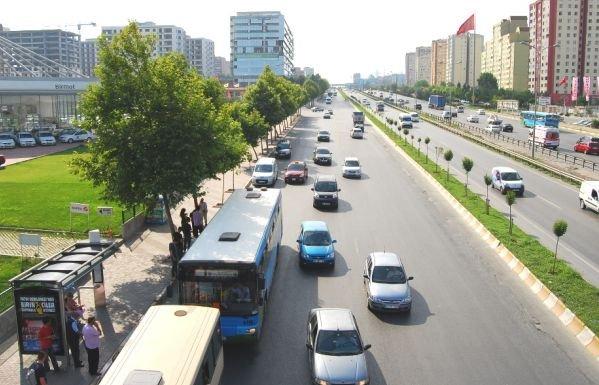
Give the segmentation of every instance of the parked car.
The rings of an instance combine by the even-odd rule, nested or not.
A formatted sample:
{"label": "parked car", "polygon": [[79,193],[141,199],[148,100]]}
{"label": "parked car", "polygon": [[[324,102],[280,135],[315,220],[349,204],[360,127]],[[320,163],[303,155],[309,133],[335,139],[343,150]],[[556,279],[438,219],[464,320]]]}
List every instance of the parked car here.
{"label": "parked car", "polygon": [[332,238],[325,222],[321,221],[303,221],[301,224],[300,233],[297,238],[299,263],[301,267],[308,265],[328,265],[333,268],[335,264],[335,252],[334,245],[337,241]]}
{"label": "parked car", "polygon": [[467,121],[471,123],[479,123],[479,119],[478,116],[472,115],[471,115],[467,117]]}
{"label": "parked car", "polygon": [[329,119],[331,118],[331,114],[327,111],[325,111],[323,115],[324,120],[325,119]]}
{"label": "parked car", "polygon": [[342,173],[343,177],[350,178],[361,178],[361,166],[358,158],[354,157],[346,157],[342,169]]}
{"label": "parked car", "polygon": [[291,146],[290,141],[285,139],[278,142],[275,148],[275,157],[278,158],[291,158]]}
{"label": "parked car", "polygon": [[493,124],[488,124],[484,129],[492,133],[500,133],[502,129],[502,128],[501,124],[491,123]]}
{"label": "parked car", "polygon": [[35,138],[36,138],[37,143],[43,146],[50,145],[55,145],[57,144],[56,140],[50,131],[39,131],[36,136]]}
{"label": "parked car", "polygon": [[590,154],[599,155],[599,137],[584,136],[579,139],[575,144],[573,149],[577,152],[582,152],[586,154]]}
{"label": "parked car", "polygon": [[305,162],[301,161],[294,161],[289,164],[285,170],[284,179],[285,183],[289,183],[298,182],[304,184],[308,179],[308,168]]}
{"label": "parked car", "polygon": [[364,134],[363,131],[363,126],[361,127],[355,127],[350,130],[350,135],[352,138],[361,139],[362,139]]}
{"label": "parked car", "polygon": [[264,157],[259,159],[254,167],[252,175],[251,181],[254,186],[271,186],[271,187],[275,185],[278,177],[278,169],[277,162],[275,158]]}
{"label": "parked car", "polygon": [[62,132],[59,137],[59,141],[63,143],[83,142],[92,141],[93,137],[92,133],[82,129],[70,130]]}
{"label": "parked car", "polygon": [[503,132],[513,132],[513,125],[509,123],[504,123],[500,125],[502,126],[501,127]]}
{"label": "parked car", "polygon": [[582,181],[579,192],[579,204],[581,209],[583,210],[587,208],[598,213],[599,213],[599,181]]}
{"label": "parked car", "polygon": [[404,267],[400,259],[396,254],[388,252],[373,252],[366,258],[363,275],[363,281],[367,295],[367,305],[370,310],[377,311],[390,311],[395,312],[400,311],[411,312],[412,298],[409,283],[413,278],[406,275]]}
{"label": "parked car", "polygon": [[372,345],[363,343],[355,317],[349,309],[319,308],[311,309],[308,317],[306,346],[308,353],[312,384],[359,384],[366,385],[370,383],[365,353]]}
{"label": "parked car", "polygon": [[314,151],[313,152],[313,159],[314,163],[319,164],[326,164],[331,165],[332,163],[332,153],[328,148],[324,147],[316,147]]}
{"label": "parked car", "polygon": [[321,142],[322,141],[330,142],[330,132],[326,130],[320,130],[317,135],[317,141]]}
{"label": "parked car", "polygon": [[317,175],[314,185],[311,189],[313,192],[313,207],[318,208],[325,207],[334,209],[338,208],[338,193],[341,191],[338,187],[336,178],[332,175]]}
{"label": "parked car", "polygon": [[519,196],[523,196],[525,189],[524,183],[522,178],[517,171],[511,168],[507,167],[494,167],[491,172],[492,184],[491,183],[492,188],[497,189],[503,194],[505,194],[511,190],[516,192]]}
{"label": "parked car", "polygon": [[16,140],[17,144],[21,147],[31,147],[36,146],[36,141],[34,137],[31,133],[27,132],[18,132],[16,135]]}
{"label": "parked car", "polygon": [[0,149],[14,148],[16,147],[16,143],[12,135],[10,134],[5,133],[1,133],[0,136]]}
{"label": "parked car", "polygon": [[486,115],[486,113],[484,109],[478,109],[477,112],[478,115]]}

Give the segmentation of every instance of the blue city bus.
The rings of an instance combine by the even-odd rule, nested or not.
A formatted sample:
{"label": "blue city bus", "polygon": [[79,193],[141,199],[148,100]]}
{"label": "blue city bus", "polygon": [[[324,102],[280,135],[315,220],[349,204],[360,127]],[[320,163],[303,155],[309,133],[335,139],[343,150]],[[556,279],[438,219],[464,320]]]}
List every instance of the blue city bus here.
{"label": "blue city bus", "polygon": [[257,341],[261,334],[264,317],[264,309],[272,287],[282,235],[282,201],[280,189],[242,189],[234,191],[229,198],[179,262],[178,275],[179,303],[185,305],[193,304],[218,308],[222,314],[220,320],[223,339],[230,342],[244,340]]}
{"label": "blue city bus", "polygon": [[[531,128],[535,126],[543,126],[559,128],[560,119],[558,115],[544,112],[536,112],[536,119],[535,118],[535,111],[521,111],[522,122],[525,127]],[[535,125],[535,120],[537,121]]]}

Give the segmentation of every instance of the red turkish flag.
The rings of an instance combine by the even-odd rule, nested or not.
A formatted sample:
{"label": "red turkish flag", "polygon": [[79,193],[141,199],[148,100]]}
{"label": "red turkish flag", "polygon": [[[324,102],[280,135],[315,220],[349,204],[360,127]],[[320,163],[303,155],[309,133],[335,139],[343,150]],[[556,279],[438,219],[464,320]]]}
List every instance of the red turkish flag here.
{"label": "red turkish flag", "polygon": [[475,29],[475,16],[473,13],[459,28],[456,34],[458,36],[462,34]]}
{"label": "red turkish flag", "polygon": [[558,84],[558,86],[560,86],[566,84],[567,84],[568,78],[568,76],[564,76],[560,81]]}

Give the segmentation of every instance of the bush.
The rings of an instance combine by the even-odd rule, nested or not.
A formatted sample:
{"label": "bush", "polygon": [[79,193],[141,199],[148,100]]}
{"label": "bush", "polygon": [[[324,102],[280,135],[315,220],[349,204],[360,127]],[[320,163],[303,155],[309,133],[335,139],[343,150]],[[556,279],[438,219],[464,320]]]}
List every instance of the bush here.
{"label": "bush", "polygon": [[592,124],[591,122],[591,127],[594,128],[599,128],[599,119],[593,119]]}

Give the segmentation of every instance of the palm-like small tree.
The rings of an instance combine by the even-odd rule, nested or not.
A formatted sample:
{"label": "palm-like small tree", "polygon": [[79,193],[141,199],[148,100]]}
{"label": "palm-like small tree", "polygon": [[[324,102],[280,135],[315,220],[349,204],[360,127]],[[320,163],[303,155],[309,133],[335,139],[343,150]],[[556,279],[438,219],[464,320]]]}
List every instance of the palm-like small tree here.
{"label": "palm-like small tree", "polygon": [[506,193],[506,201],[509,207],[509,234],[512,235],[513,220],[512,215],[512,205],[515,203],[516,199],[516,195],[514,191],[511,190]]}
{"label": "palm-like small tree", "polygon": [[556,244],[554,256],[554,262],[551,271],[552,274],[556,273],[555,272],[555,267],[557,259],[557,254],[559,241],[560,237],[564,235],[566,233],[568,225],[566,221],[564,220],[558,220],[554,223],[553,227],[553,231],[556,238]]}
{"label": "palm-like small tree", "polygon": [[410,135],[411,139],[411,144],[413,148],[414,146],[413,142],[414,140],[414,135]]}
{"label": "palm-like small tree", "polygon": [[420,158],[420,143],[421,145],[422,138],[418,137],[417,139],[418,147],[418,155]]}
{"label": "palm-like small tree", "polygon": [[469,173],[472,169],[474,164],[473,160],[467,157],[464,157],[462,161],[462,165],[466,173],[465,193],[467,197],[468,191],[468,185]]}
{"label": "palm-like small tree", "polygon": [[404,139],[405,143],[407,143],[407,137],[409,133],[409,130],[407,129],[403,129]]}
{"label": "palm-like small tree", "polygon": [[447,162],[447,167],[446,182],[448,182],[449,176],[449,170],[450,162],[453,158],[453,153],[451,149],[447,149],[444,154],[444,158]]}
{"label": "palm-like small tree", "polygon": [[426,146],[426,163],[428,163],[428,146],[430,142],[430,138],[428,137],[427,136],[424,140],[424,142]]}
{"label": "palm-like small tree", "polygon": [[488,216],[489,212],[489,186],[490,186],[492,182],[492,178],[487,174],[485,174],[484,177],[484,182],[486,186],[486,213]]}

